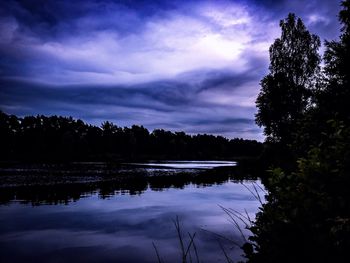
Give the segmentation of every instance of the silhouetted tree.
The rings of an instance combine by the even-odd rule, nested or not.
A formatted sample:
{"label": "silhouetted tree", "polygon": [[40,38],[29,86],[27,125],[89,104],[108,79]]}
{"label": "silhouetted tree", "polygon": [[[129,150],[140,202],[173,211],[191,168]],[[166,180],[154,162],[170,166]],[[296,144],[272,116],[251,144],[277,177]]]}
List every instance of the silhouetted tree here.
{"label": "silhouetted tree", "polygon": [[301,19],[296,17],[294,14],[289,14],[285,20],[281,20],[280,25],[282,32],[281,37],[275,40],[274,44],[270,48],[270,73],[262,79],[261,84],[262,88],[256,102],[258,109],[256,116],[256,121],[258,125],[264,127],[264,132],[268,140],[280,142],[290,142],[290,135],[294,132],[298,119],[300,119],[307,107],[310,101],[310,92],[315,83],[315,78],[319,69],[320,58],[318,51],[320,44],[319,37],[310,33],[305,27]]}
{"label": "silhouetted tree", "polygon": [[[348,191],[350,184],[350,135],[349,108],[347,104],[350,98],[349,83],[349,36],[350,0],[342,2],[343,9],[340,13],[339,17],[342,24],[342,34],[339,42],[327,42],[327,48],[325,56],[325,81],[319,83],[313,106],[306,109],[296,121],[298,128],[292,146],[295,150],[297,144],[301,144],[301,150],[296,153],[297,161],[290,159],[290,163],[295,163],[295,169],[289,171],[279,168],[271,168],[269,178],[265,181],[265,185],[268,190],[267,201],[257,215],[256,220],[250,229],[254,235],[250,239],[243,247],[249,262],[350,262],[350,257],[348,251],[350,244],[350,201]],[[287,134],[279,133],[281,145],[289,142]],[[292,111],[299,111],[300,105],[294,102],[290,104]],[[277,136],[271,132],[269,136]],[[290,71],[291,75],[298,72]],[[316,77],[317,71],[313,71]]]}
{"label": "silhouetted tree", "polygon": [[350,1],[349,0],[341,2],[343,8],[339,15],[339,19],[342,25],[341,32],[340,41],[326,41],[326,49],[324,57],[325,65],[326,82],[325,89],[321,91],[320,98],[320,107],[325,108],[332,108],[332,111],[328,113],[329,118],[340,118],[345,121],[350,122],[350,109],[349,105],[350,97]]}

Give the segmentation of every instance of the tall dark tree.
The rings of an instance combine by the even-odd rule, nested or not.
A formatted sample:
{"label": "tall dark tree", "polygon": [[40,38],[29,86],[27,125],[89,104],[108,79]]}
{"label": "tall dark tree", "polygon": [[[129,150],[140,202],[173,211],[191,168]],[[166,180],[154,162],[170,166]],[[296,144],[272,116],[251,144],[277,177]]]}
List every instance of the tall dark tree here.
{"label": "tall dark tree", "polygon": [[325,90],[321,92],[320,108],[330,108],[334,109],[330,113],[336,114],[339,116],[329,116],[329,118],[340,117],[343,121],[350,122],[350,109],[348,105],[350,98],[350,1],[348,0],[342,2],[342,10],[339,14],[339,19],[342,25],[340,40],[338,41],[326,41],[326,49],[324,57],[325,64],[326,84]]}
{"label": "tall dark tree", "polygon": [[332,123],[342,123],[348,126],[350,123],[350,108],[348,104],[350,100],[350,0],[341,2],[342,8],[338,16],[342,27],[339,41],[325,41],[326,51],[325,49],[324,60],[325,65],[322,76],[322,81],[319,82],[314,94],[314,107],[309,110],[306,115],[300,123],[293,148],[298,148],[298,152],[307,153],[313,146],[317,147],[324,139],[324,135],[332,132]]}
{"label": "tall dark tree", "polygon": [[350,244],[350,202],[348,190],[350,186],[350,126],[349,117],[350,109],[347,104],[350,98],[349,76],[350,14],[350,0],[342,2],[342,10],[339,16],[342,26],[342,33],[339,42],[326,42],[327,48],[325,56],[325,81],[319,83],[321,88],[317,90],[313,106],[306,110],[299,122],[301,127],[296,134],[298,141],[293,143],[293,151],[296,144],[303,145],[303,151],[297,151],[296,156],[298,160],[294,169],[290,172],[280,168],[271,169],[271,173],[265,184],[268,190],[267,201],[257,215],[256,220],[250,229],[254,235],[250,238],[251,243],[243,246],[249,262],[350,262],[349,250]]}
{"label": "tall dark tree", "polygon": [[318,36],[312,34],[308,31],[300,18],[298,18],[293,14],[289,14],[286,19],[280,21],[280,25],[282,32],[280,38],[276,39],[270,49],[270,61],[269,74],[262,79],[261,84],[262,89],[258,96],[256,103],[259,111],[256,115],[256,121],[259,126],[264,128],[264,132],[268,140],[278,142],[289,142],[291,135],[295,129],[297,121],[301,118],[310,103],[310,97],[312,88],[314,87],[317,74],[319,70],[320,57],[318,51],[320,44],[320,40]]}

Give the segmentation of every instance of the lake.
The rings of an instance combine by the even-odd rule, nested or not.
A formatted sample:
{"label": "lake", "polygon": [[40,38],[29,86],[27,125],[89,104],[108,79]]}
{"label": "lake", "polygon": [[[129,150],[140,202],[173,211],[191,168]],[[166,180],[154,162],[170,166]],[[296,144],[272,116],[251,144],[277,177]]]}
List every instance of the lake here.
{"label": "lake", "polygon": [[[63,169],[59,167],[40,167],[10,168],[2,169],[1,175],[0,236],[0,262],[158,262],[153,243],[157,248],[163,262],[181,262],[180,242],[173,222],[178,218],[186,245],[190,241],[188,233],[196,235],[194,240],[200,262],[226,262],[220,244],[232,259],[237,260],[242,253],[238,245],[244,243],[244,238],[224,210],[232,209],[254,218],[260,204],[251,192],[257,191],[263,197],[263,190],[259,181],[253,180],[235,180],[235,162],[200,161],[174,161],[170,162],[152,162],[125,164],[115,167],[107,167],[102,163],[82,163]],[[249,235],[242,222],[237,220],[245,236]],[[195,259],[195,252],[192,245],[191,258]]]}

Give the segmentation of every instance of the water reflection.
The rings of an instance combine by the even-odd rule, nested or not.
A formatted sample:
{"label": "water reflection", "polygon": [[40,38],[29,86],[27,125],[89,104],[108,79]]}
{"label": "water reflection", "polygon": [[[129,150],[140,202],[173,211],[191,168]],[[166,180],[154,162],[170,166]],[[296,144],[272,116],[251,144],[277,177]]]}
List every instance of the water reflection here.
{"label": "water reflection", "polygon": [[[1,191],[0,196],[0,203],[5,204],[11,201],[15,201],[23,203],[31,203],[31,205],[68,203],[96,193],[101,198],[106,198],[115,195],[122,194],[139,195],[148,189],[159,191],[170,188],[177,188],[181,189],[190,184],[202,187],[225,183],[231,180],[247,179],[247,175],[242,173],[234,167],[235,163],[226,163],[227,167],[221,167],[223,163],[201,163],[199,168],[197,167],[198,163],[186,163],[182,162],[178,168],[160,167],[152,163],[129,164],[121,167],[110,168],[109,167],[102,169],[101,164],[92,165],[88,166],[88,169],[82,170],[75,167],[69,167],[65,169],[61,167],[56,167],[48,169],[38,168],[15,169],[2,171],[0,182]],[[177,166],[170,162],[169,166]]]}
{"label": "water reflection", "polygon": [[[2,252],[0,256],[0,262],[156,262],[156,256],[151,243],[156,242],[164,262],[180,262],[180,255],[176,233],[172,220],[179,215],[184,231],[197,232],[196,243],[201,261],[206,262],[224,261],[224,257],[220,251],[216,237],[203,229],[226,235],[238,242],[242,242],[240,235],[230,223],[218,204],[241,211],[246,210],[253,218],[259,204],[244,186],[232,179],[239,175],[236,169],[224,168],[196,171],[191,170],[174,173],[167,171],[136,169],[132,172],[125,167],[123,172],[99,175],[84,181],[80,180],[78,175],[68,183],[62,183],[64,178],[57,178],[57,184],[43,184],[45,178],[39,178],[36,183],[26,187],[21,180],[11,186],[3,186],[1,190],[1,200],[5,205],[0,206],[0,245]],[[233,244],[226,244],[229,253],[234,259],[238,259],[241,252],[238,248],[229,249]]]}
{"label": "water reflection", "polygon": [[165,168],[170,169],[168,168],[181,169],[213,169],[219,167],[230,167],[235,166],[238,164],[236,162],[230,161],[167,161],[163,162],[157,162],[135,163],[130,163],[130,165],[138,166],[151,167]]}

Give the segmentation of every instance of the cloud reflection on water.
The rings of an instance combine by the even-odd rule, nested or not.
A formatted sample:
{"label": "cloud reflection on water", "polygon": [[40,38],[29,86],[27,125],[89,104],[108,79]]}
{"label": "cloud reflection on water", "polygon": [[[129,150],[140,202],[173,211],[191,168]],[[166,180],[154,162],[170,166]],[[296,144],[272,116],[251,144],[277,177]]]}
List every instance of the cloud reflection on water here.
{"label": "cloud reflection on water", "polygon": [[[197,232],[197,245],[201,258],[207,262],[213,262],[223,258],[219,250],[217,242],[213,235],[201,230],[201,228],[229,236],[239,242],[239,235],[228,221],[218,204],[241,211],[246,209],[253,218],[259,204],[254,198],[241,184],[227,182],[222,184],[209,187],[201,188],[191,184],[180,190],[171,188],[161,191],[154,191],[149,188],[140,195],[115,195],[103,200],[96,193],[67,205],[49,205],[36,207],[15,203],[0,207],[2,216],[0,220],[1,246],[5,249],[1,256],[4,261],[11,259],[11,262],[19,262],[26,258],[27,262],[50,261],[57,261],[73,262],[77,261],[92,262],[152,262],[156,260],[152,245],[153,240],[157,245],[166,262],[179,262],[180,256],[175,229],[171,221],[178,215],[185,231]],[[241,251],[237,248],[229,252],[236,258],[240,255]]]}

